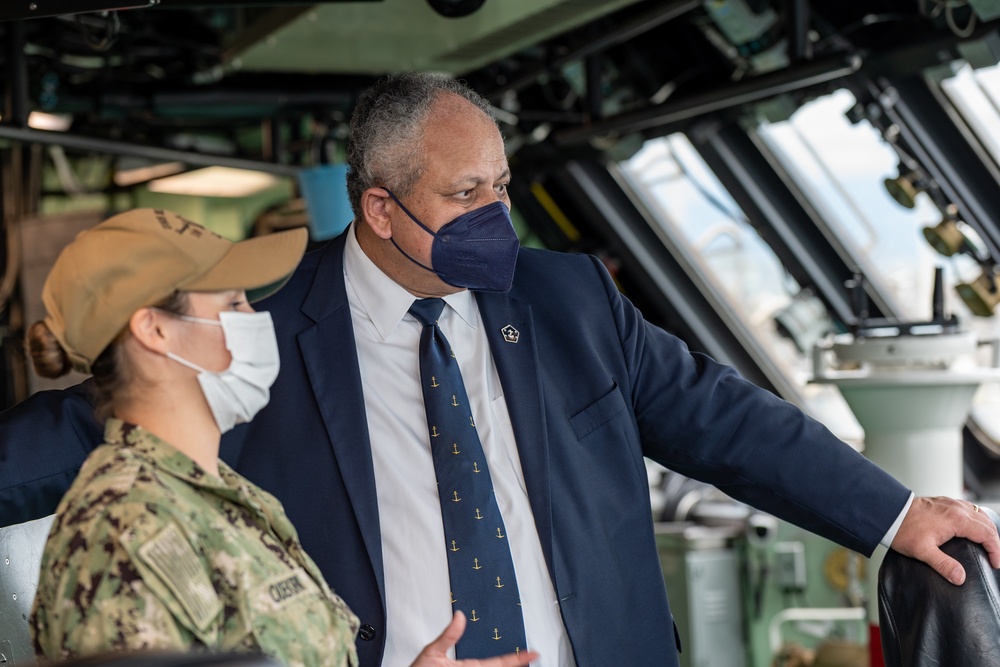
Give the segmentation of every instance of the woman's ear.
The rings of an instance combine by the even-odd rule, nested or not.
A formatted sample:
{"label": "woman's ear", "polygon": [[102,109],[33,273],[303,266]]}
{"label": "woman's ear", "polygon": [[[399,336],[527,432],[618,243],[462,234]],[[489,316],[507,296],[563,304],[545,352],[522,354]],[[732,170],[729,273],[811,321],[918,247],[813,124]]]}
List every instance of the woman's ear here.
{"label": "woman's ear", "polygon": [[362,215],[365,221],[375,234],[384,240],[388,240],[392,235],[390,218],[387,206],[391,200],[385,188],[375,187],[366,190],[362,193],[360,204]]}
{"label": "woman's ear", "polygon": [[140,308],[129,318],[129,330],[133,338],[146,349],[165,356],[168,351],[168,345],[169,329],[166,325],[165,318],[153,308]]}

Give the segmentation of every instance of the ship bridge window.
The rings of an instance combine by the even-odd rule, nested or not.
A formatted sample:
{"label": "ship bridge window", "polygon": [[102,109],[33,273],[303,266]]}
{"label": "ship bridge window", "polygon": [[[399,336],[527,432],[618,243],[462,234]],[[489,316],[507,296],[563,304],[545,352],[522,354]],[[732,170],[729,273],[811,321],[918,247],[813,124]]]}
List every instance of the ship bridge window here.
{"label": "ship bridge window", "polygon": [[[946,108],[958,116],[956,124],[983,159],[984,165],[1000,184],[1000,65],[989,65],[975,68],[967,62],[956,61],[929,73],[929,78],[937,84],[951,106]],[[982,432],[980,437],[985,436],[994,443],[1000,443],[1000,383],[992,383],[981,386],[974,397],[972,412],[973,422]],[[975,318],[973,326],[981,340],[1000,339],[1000,323],[995,316],[989,319]]]}
{"label": "ship bridge window", "polygon": [[957,61],[948,67],[947,74],[939,82],[940,87],[975,138],[975,142],[985,149],[994,167],[1000,168],[1000,65],[996,65],[974,69],[969,64],[962,61]]}
{"label": "ship bridge window", "polygon": [[[811,205],[830,240],[850,265],[858,267],[884,303],[886,316],[907,321],[928,321],[932,315],[932,296],[935,267],[943,268],[945,313],[958,315],[961,327],[975,331],[982,341],[997,338],[995,318],[976,317],[956,292],[955,284],[973,282],[983,269],[970,255],[959,253],[947,257],[934,250],[925,231],[946,223],[941,209],[899,172],[905,160],[867,120],[850,121],[856,101],[851,91],[841,90],[803,105],[786,121],[760,124],[753,134],[759,145],[775,159],[791,188]],[[1000,153],[1000,72],[995,70],[974,76],[967,66],[941,85],[996,160]],[[1000,440],[1000,385],[988,384],[981,386],[974,401],[973,416],[995,440]],[[980,364],[987,356],[984,349]]]}
{"label": "ship bridge window", "polygon": [[787,400],[797,403],[842,438],[853,443],[861,442],[862,430],[835,387],[808,384],[811,373],[810,350],[813,343],[834,327],[821,301],[799,285],[784,268],[775,254],[748,222],[745,215],[683,133],[649,140],[633,157],[620,163],[626,189],[649,211],[658,234],[739,339]]}
{"label": "ship bridge window", "polygon": [[[943,215],[926,194],[912,189],[899,172],[900,156],[865,119],[853,123],[847,116],[857,103],[850,91],[842,89],[801,106],[787,121],[761,123],[755,132],[763,149],[774,156],[793,188],[814,209],[832,244],[850,265],[858,268],[883,302],[886,315],[909,321],[925,321],[931,318],[934,268],[943,266],[946,285],[953,286],[970,269],[959,255],[949,262],[926,242],[922,229],[938,225]],[[945,310],[967,316],[967,309],[951,288],[945,290]]]}

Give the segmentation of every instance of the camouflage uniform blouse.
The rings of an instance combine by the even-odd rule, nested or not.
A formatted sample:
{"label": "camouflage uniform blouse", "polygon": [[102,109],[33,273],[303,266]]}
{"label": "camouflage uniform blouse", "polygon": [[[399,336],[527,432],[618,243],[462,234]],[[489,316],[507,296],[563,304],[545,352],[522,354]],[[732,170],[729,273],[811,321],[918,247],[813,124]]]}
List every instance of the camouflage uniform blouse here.
{"label": "camouflage uniform blouse", "polygon": [[141,428],[112,418],[106,425],[105,443],[91,454],[57,509],[57,516],[45,548],[31,622],[36,654],[57,658],[130,649],[207,647],[213,650],[263,652],[291,666],[357,666],[354,638],[359,620],[328,587],[314,562],[303,552],[294,529],[277,500],[220,462],[220,479],[210,475],[182,453]]}

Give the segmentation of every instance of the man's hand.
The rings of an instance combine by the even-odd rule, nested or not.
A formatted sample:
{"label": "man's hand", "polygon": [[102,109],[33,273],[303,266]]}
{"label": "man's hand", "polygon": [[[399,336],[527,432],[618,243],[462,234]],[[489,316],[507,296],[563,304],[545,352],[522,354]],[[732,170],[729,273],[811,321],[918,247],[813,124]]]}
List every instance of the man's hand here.
{"label": "man's hand", "polygon": [[954,537],[963,537],[980,544],[986,549],[992,568],[1000,568],[1000,538],[993,522],[972,503],[945,497],[915,497],[891,545],[894,550],[924,562],[953,584],[960,585],[964,583],[966,576],[964,569],[956,560],[946,555],[939,547]]}
{"label": "man's hand", "polygon": [[509,654],[495,658],[483,659],[453,660],[447,657],[447,651],[456,645],[465,630],[466,618],[462,612],[455,612],[451,622],[440,636],[425,648],[410,667],[523,667],[540,656],[534,651],[523,651],[518,654]]}

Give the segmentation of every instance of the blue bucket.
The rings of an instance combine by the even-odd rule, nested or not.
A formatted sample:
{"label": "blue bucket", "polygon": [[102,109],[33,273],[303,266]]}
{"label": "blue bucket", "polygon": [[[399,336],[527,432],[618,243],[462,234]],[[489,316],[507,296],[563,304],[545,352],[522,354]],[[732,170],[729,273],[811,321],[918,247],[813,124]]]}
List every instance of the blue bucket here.
{"label": "blue bucket", "polygon": [[353,212],[350,205],[346,187],[347,164],[321,165],[300,170],[298,174],[299,185],[309,216],[310,237],[317,241],[333,238],[342,232],[349,224],[353,218]]}

